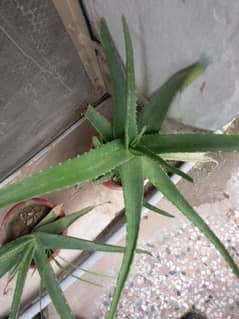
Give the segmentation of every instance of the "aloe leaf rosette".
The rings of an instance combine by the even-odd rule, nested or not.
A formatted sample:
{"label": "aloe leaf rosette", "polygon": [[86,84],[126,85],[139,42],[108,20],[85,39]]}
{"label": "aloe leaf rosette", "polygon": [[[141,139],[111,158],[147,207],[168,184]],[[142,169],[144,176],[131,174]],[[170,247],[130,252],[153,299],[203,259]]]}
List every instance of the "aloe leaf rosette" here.
{"label": "aloe leaf rosette", "polygon": [[[0,190],[0,207],[39,195],[78,184],[98,180],[104,180],[116,173],[122,182],[127,227],[126,242],[123,259],[111,305],[108,315],[110,319],[114,318],[123,288],[132,264],[136,248],[139,229],[141,210],[143,205],[156,212],[168,217],[173,217],[170,213],[162,211],[146,202],[143,197],[144,178],[148,178],[155,187],[172,203],[178,208],[191,223],[201,231],[220,253],[237,277],[239,277],[239,268],[224,245],[213,231],[197,213],[171,181],[167,173],[176,173],[192,183],[192,178],[167,162],[166,157],[173,159],[173,155],[183,158],[197,158],[197,152],[201,158],[202,152],[228,152],[239,151],[239,135],[193,134],[165,134],[159,133],[174,97],[185,89],[205,71],[206,65],[196,62],[172,75],[151,98],[141,111],[137,112],[133,49],[130,33],[126,22],[123,17],[123,25],[126,53],[126,67],[122,65],[115,47],[109,30],[105,21],[101,22],[101,36],[112,83],[113,109],[113,119],[112,123],[90,105],[88,108],[85,117],[96,129],[98,137],[95,141],[95,148],[75,158],[64,162],[54,167],[26,178],[22,181]],[[58,248],[58,238],[48,234],[45,240],[39,232],[36,242],[48,247],[48,242]],[[43,265],[44,261],[41,249],[35,248],[35,260],[39,265]],[[28,241],[21,243],[21,247],[29,245]],[[8,263],[11,264],[11,255],[9,251]],[[100,249],[99,245],[94,247],[95,250]],[[0,271],[5,272],[4,265]]]}
{"label": "aloe leaf rosette", "polygon": [[[52,220],[52,214],[49,213],[50,218],[44,218],[44,222],[38,227],[33,229],[32,233],[11,241],[0,247],[0,278],[7,273],[16,275],[16,282],[9,317],[11,319],[16,319],[19,313],[22,295],[28,272],[33,261],[39,273],[42,283],[48,292],[60,318],[74,318],[74,317],[61,289],[57,278],[49,261],[47,251],[58,249],[68,249],[89,251],[91,252],[100,251],[114,253],[125,253],[125,247],[104,244],[78,238],[62,235],[65,229],[71,225],[75,220],[83,216],[92,210],[94,206],[89,206],[79,211],[58,219]],[[136,252],[143,253],[146,251],[140,250]],[[54,258],[52,258],[59,265],[61,264]],[[98,285],[87,280],[86,282],[96,285]],[[83,281],[82,278],[76,278]]]}

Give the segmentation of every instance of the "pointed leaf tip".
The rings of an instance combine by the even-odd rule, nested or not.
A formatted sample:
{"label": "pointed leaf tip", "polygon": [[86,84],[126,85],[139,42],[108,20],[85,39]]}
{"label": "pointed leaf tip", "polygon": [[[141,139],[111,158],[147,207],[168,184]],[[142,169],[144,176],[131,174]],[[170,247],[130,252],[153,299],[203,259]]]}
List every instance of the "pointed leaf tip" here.
{"label": "pointed leaf tip", "polygon": [[108,28],[105,20],[103,19],[101,22],[101,36],[102,42],[104,49],[108,68],[112,86],[113,113],[114,114],[113,119],[113,136],[116,138],[122,137],[124,133],[124,128],[126,109],[126,93],[125,74],[125,70],[116,48],[113,41],[111,34]]}
{"label": "pointed leaf tip", "polygon": [[239,267],[233,259],[229,252],[224,245],[217,236],[207,224],[201,217],[193,208],[187,201],[174,184],[171,180],[163,171],[159,165],[155,162],[148,158],[144,158],[144,167],[146,175],[157,189],[173,204],[184,214],[193,225],[201,231],[214,246],[222,256],[231,268],[237,277],[239,278]]}
{"label": "pointed leaf tip", "polygon": [[165,119],[172,102],[179,91],[181,91],[187,87],[194,80],[203,73],[206,67],[203,63],[195,63],[179,71],[170,77],[152,96],[149,101],[144,107],[139,114],[138,121],[140,127],[147,125],[147,132],[157,132],[161,129],[164,119]]}
{"label": "pointed leaf tip", "polygon": [[207,67],[207,65],[205,64],[199,63],[198,62],[188,75],[182,85],[180,89],[182,91],[186,89],[189,85],[201,75],[204,73]]}
{"label": "pointed leaf tip", "polygon": [[130,143],[136,138],[137,134],[136,108],[136,94],[135,79],[134,64],[133,47],[131,38],[127,23],[124,17],[122,17],[124,36],[125,43],[126,65],[126,102],[125,125],[125,145],[128,150],[128,148]]}

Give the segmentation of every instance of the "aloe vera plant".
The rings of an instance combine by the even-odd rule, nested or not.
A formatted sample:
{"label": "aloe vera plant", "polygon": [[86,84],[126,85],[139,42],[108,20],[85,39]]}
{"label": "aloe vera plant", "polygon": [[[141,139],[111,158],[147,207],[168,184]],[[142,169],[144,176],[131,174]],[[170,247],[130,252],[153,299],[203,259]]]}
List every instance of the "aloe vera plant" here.
{"label": "aloe vera plant", "polygon": [[[20,306],[21,298],[22,293],[28,271],[33,262],[40,275],[42,283],[47,290],[57,311],[61,318],[74,318],[74,317],[60,288],[56,277],[50,264],[49,257],[52,257],[56,264],[62,269],[60,262],[55,259],[54,254],[54,249],[77,249],[90,251],[121,252],[125,251],[123,247],[101,244],[90,241],[62,235],[67,228],[76,220],[92,210],[94,206],[88,207],[64,217],[58,218],[57,213],[59,207],[56,206],[39,222],[30,234],[22,236],[3,245],[0,249],[0,278],[8,272],[12,278],[16,276],[16,283],[9,319],[17,318]],[[85,281],[89,283],[93,282]],[[81,278],[76,278],[81,280]]]}
{"label": "aloe vera plant", "polygon": [[[171,159],[186,158],[187,154],[195,159],[198,153],[201,158],[201,152],[227,151],[225,152],[239,151],[239,135],[191,134],[163,134],[159,133],[171,103],[178,92],[185,90],[190,83],[204,72],[206,66],[198,62],[187,67],[170,77],[151,98],[141,111],[137,111],[133,53],[133,49],[129,31],[124,17],[123,24],[126,52],[126,67],[124,68],[118,56],[110,33],[104,20],[101,24],[101,35],[112,84],[113,114],[113,120],[111,124],[105,117],[90,106],[86,113],[86,117],[98,132],[99,138],[93,138],[94,149],[84,154],[41,172],[26,178],[22,181],[0,190],[0,206],[4,206],[27,198],[85,182],[98,180],[102,181],[110,178],[114,175],[121,179],[123,191],[127,226],[126,247],[111,306],[107,318],[114,318],[123,288],[127,278],[135,253],[139,229],[140,217],[142,205],[170,217],[167,212],[163,212],[148,205],[143,199],[144,183],[144,178],[148,178],[153,185],[189,219],[210,241],[224,258],[237,277],[239,277],[239,268],[221,241],[187,201],[172,182],[167,173],[175,173],[192,182],[192,178],[167,162],[167,156]],[[43,260],[42,248],[35,248],[40,243],[46,248],[51,247],[56,248],[58,241],[54,234],[44,238],[39,232],[34,238],[34,260],[41,265]],[[25,245],[29,244],[33,237],[27,237]],[[57,304],[60,300],[52,300]],[[11,257],[7,260],[10,264]],[[65,246],[61,241],[61,247]]]}

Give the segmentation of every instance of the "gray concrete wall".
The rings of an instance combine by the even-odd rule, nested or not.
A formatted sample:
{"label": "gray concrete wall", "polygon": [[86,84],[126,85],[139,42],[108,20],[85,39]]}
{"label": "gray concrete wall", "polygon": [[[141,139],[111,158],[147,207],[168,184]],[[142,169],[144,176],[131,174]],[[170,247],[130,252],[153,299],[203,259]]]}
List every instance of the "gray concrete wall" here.
{"label": "gray concrete wall", "polygon": [[38,1],[34,0],[0,0],[0,7],[0,140],[0,179],[7,175],[18,166],[51,141],[80,117],[84,106],[96,94],[85,72],[79,56],[60,19],[51,0]]}
{"label": "gray concrete wall", "polygon": [[84,1],[90,20],[96,33],[99,31],[98,24],[100,18],[105,17],[110,27],[118,49],[122,57],[124,56],[124,47],[120,17],[123,13],[127,19],[133,39],[135,54],[136,72],[138,89],[143,93],[150,94],[155,90],[175,71],[202,58],[206,58],[211,62],[204,76],[199,79],[184,93],[177,98],[170,112],[171,117],[186,124],[208,129],[215,130],[228,122],[235,116],[239,114],[238,100],[239,96],[239,83],[238,79],[239,71],[239,19],[239,0],[233,0],[129,0],[88,0]]}

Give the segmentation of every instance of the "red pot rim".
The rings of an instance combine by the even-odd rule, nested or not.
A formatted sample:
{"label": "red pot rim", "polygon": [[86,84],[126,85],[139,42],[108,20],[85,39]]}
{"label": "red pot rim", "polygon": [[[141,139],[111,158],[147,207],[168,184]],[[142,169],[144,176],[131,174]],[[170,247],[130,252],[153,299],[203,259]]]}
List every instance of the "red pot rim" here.
{"label": "red pot rim", "polygon": [[108,181],[103,182],[101,185],[107,188],[107,189],[119,191],[122,190],[122,186],[118,183],[112,180],[108,180]]}
{"label": "red pot rim", "polygon": [[[21,208],[28,205],[29,204],[34,204],[35,201],[35,203],[44,205],[50,208],[53,208],[58,205],[54,203],[47,199],[39,197],[34,197],[32,199],[20,202],[12,206],[6,213],[2,221],[1,220],[0,231],[7,225],[9,221],[18,211]],[[59,254],[60,250],[59,249],[55,249],[53,253],[48,259],[50,261]],[[65,213],[63,209],[62,209],[60,214],[59,217],[64,217],[65,215]],[[36,266],[33,262],[30,267],[30,268],[34,269],[37,267]],[[67,230],[66,230],[62,233],[65,235],[67,234]]]}
{"label": "red pot rim", "polygon": [[[23,207],[33,202],[36,202],[37,204],[41,204],[46,206],[50,208],[53,208],[57,205],[47,199],[38,197],[36,197],[32,198],[32,199],[20,202],[11,207],[10,208],[6,213],[1,223],[0,229],[7,224],[9,220],[12,216],[16,214],[16,210],[18,210]],[[65,213],[63,209],[62,210],[60,216],[65,216]]]}

